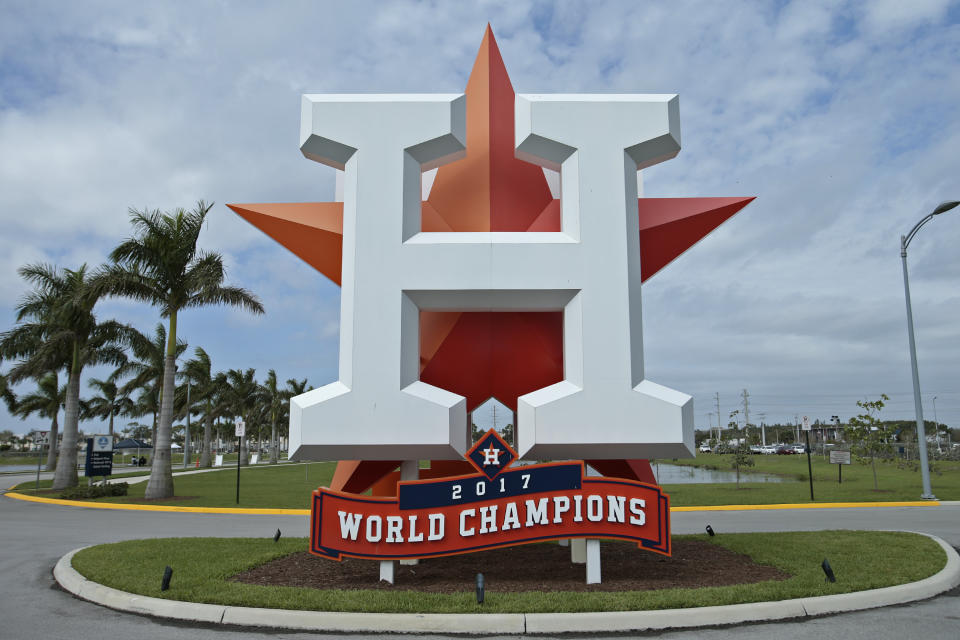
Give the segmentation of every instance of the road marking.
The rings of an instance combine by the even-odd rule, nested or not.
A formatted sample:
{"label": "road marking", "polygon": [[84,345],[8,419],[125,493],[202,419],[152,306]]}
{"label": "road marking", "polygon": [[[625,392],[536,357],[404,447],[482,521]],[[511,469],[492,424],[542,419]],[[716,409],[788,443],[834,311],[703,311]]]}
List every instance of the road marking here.
{"label": "road marking", "polygon": [[[121,503],[105,503],[47,498],[14,492],[8,492],[1,495],[15,499],[33,502],[78,507],[104,509],[217,514],[276,515],[310,515],[310,509],[188,507],[184,506],[131,504]],[[685,506],[671,507],[671,512],[723,511],[853,508],[912,507],[929,507],[942,505],[939,501],[899,501],[895,502],[856,502],[741,505]]]}

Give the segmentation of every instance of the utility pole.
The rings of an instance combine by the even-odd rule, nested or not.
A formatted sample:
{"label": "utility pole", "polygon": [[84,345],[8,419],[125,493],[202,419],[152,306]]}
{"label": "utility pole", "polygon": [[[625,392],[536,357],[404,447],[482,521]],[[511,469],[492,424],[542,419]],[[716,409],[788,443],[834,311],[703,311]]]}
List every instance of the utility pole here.
{"label": "utility pole", "polygon": [[720,412],[719,392],[715,392],[715,397],[716,413],[718,420],[718,444],[722,438],[722,424],[721,426],[722,415]]}
{"label": "utility pole", "polygon": [[708,418],[708,424],[709,436],[708,440],[711,440],[713,438],[712,425],[712,419],[713,413],[711,412],[706,414]]}
{"label": "utility pole", "polygon": [[744,411],[744,423],[745,437],[749,444],[749,434],[748,430],[749,426],[749,395],[746,389],[743,389],[742,395]]}

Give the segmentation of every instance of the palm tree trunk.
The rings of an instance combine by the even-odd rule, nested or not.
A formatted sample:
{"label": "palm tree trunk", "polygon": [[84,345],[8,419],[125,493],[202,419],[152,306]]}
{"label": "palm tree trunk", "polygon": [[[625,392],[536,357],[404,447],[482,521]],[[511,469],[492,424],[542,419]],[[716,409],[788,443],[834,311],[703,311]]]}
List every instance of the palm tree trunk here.
{"label": "palm tree trunk", "polygon": [[144,496],[147,499],[168,498],[174,496],[174,488],[171,461],[171,442],[173,413],[176,336],[177,312],[172,312],[170,316],[167,351],[165,358],[161,399],[160,415],[150,477]]}
{"label": "palm tree trunk", "polygon": [[79,358],[78,349],[75,345],[73,360],[67,386],[64,430],[60,454],[57,464],[52,490],[61,490],[78,485],[77,465],[77,449],[79,414],[80,374],[82,369],[78,362]]}
{"label": "palm tree trunk", "polygon": [[210,468],[212,463],[211,456],[212,415],[210,404],[208,401],[204,421],[203,442],[200,463],[200,468]]}
{"label": "palm tree trunk", "polygon": [[270,464],[277,464],[278,460],[277,431],[276,415],[274,411],[272,422],[272,425],[270,447]]}
{"label": "palm tree trunk", "polygon": [[109,434],[112,439],[114,435],[114,415],[113,406],[110,410],[109,423]]}
{"label": "palm tree trunk", "polygon": [[58,419],[59,410],[53,417],[49,437],[48,456],[45,471],[54,471],[56,468],[59,432]]}

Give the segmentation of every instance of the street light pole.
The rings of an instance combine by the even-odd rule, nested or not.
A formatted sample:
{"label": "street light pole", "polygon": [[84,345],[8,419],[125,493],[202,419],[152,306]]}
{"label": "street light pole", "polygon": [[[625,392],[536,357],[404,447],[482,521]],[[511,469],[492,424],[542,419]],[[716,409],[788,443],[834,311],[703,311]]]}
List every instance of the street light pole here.
{"label": "street light pole", "polygon": [[906,306],[909,347],[910,351],[917,431],[917,436],[922,479],[922,499],[935,500],[936,498],[931,489],[924,423],[920,390],[911,302],[909,287],[907,263],[907,249],[910,242],[921,227],[938,215],[952,209],[958,205],[960,201],[946,201],[937,206],[935,210],[919,221],[906,236],[901,236],[901,254]]}

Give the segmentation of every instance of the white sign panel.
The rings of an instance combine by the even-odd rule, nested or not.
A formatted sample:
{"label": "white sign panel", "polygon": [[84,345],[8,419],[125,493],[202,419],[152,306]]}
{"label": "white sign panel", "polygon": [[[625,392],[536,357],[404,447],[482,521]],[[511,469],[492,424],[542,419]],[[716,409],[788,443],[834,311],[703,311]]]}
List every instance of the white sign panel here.
{"label": "white sign panel", "polygon": [[829,452],[829,458],[830,464],[843,464],[847,465],[851,464],[851,453],[847,450],[833,450]]}
{"label": "white sign panel", "polygon": [[235,437],[243,437],[245,434],[245,422],[238,419],[235,423]]}
{"label": "white sign panel", "polygon": [[110,435],[92,435],[93,443],[93,451],[100,452],[113,452],[113,439]]}
{"label": "white sign panel", "polygon": [[802,425],[802,429],[805,431],[810,431],[811,429],[810,421],[807,415],[803,417]]}
{"label": "white sign panel", "polygon": [[35,431],[34,434],[34,442],[37,444],[42,444],[44,445],[49,444],[49,431]]}

